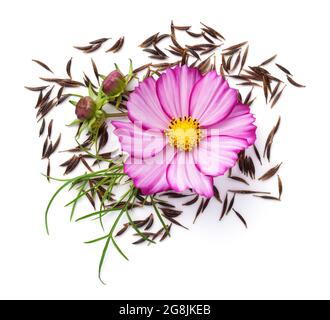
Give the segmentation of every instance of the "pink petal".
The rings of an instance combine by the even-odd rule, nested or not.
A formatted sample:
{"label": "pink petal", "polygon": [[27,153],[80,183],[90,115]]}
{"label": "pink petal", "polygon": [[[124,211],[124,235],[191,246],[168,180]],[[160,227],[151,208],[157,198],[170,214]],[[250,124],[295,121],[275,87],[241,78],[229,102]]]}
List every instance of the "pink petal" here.
{"label": "pink petal", "polygon": [[202,76],[197,68],[190,68],[186,66],[181,67],[177,67],[174,69],[168,69],[157,81],[156,87],[158,96],[162,106],[166,114],[171,118],[177,118],[187,116],[189,116],[189,102],[191,93],[195,84]]}
{"label": "pink petal", "polygon": [[150,77],[140,83],[138,87],[130,95],[129,99],[127,103],[128,115],[129,119],[133,122],[141,122],[144,128],[148,128],[149,129],[154,128],[162,130],[166,129],[168,127],[170,120],[168,116],[164,112],[161,106],[158,98],[156,92],[156,82],[154,78]]}
{"label": "pink petal", "polygon": [[173,161],[173,163],[168,166],[167,175],[167,180],[169,184],[170,188],[178,192],[181,192],[191,188],[197,193],[208,198],[213,197],[213,178],[205,175],[198,170],[194,162],[192,152],[187,152],[179,151]]}
{"label": "pink petal", "polygon": [[233,167],[236,163],[238,158],[238,153],[246,148],[248,144],[246,140],[227,136],[210,136],[203,139],[197,148],[194,149],[194,159],[196,163],[197,167],[203,174],[211,176],[219,176],[224,174],[228,169]]}
{"label": "pink petal", "polygon": [[254,125],[255,119],[254,115],[250,113],[250,107],[246,105],[239,103],[234,108],[227,118],[220,122],[208,128],[209,129],[217,129],[219,130],[213,134],[216,135],[225,135],[240,138],[245,138],[248,142],[249,146],[255,143],[256,137],[256,126]]}
{"label": "pink petal", "polygon": [[135,186],[141,190],[142,194],[147,195],[165,191],[170,189],[166,176],[167,168],[169,164],[172,160],[174,156],[175,152],[174,148],[168,146],[168,147],[153,157],[143,160],[130,157],[126,161],[124,165],[124,171],[133,181]]}
{"label": "pink petal", "polygon": [[166,145],[166,140],[164,134],[160,130],[156,129],[151,129],[147,130],[143,129],[141,125],[134,124],[130,122],[112,121],[112,125],[115,127],[114,134],[118,136],[123,151],[127,152],[127,153],[133,157],[142,159],[152,157],[164,149]]}
{"label": "pink petal", "polygon": [[228,82],[221,77],[217,75],[216,71],[212,71],[207,74],[200,80],[196,84],[191,95],[190,104],[190,114],[193,118],[198,120],[202,127],[206,127],[225,119],[230,113],[236,104],[238,95],[237,90],[229,88]]}

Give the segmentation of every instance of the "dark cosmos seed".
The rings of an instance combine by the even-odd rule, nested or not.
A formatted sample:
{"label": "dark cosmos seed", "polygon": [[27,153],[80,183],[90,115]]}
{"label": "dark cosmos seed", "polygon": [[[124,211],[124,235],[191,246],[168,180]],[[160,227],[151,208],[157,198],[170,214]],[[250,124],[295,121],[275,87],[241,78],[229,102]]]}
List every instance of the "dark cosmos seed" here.
{"label": "dark cosmos seed", "polygon": [[164,215],[163,215],[165,218],[174,224],[179,226],[187,230],[189,230],[188,228],[184,226],[176,220],[174,218]]}
{"label": "dark cosmos seed", "polygon": [[226,211],[226,215],[228,215],[228,214],[232,209],[235,201],[236,195],[235,193],[234,196],[233,196],[231,201],[230,202]]}
{"label": "dark cosmos seed", "polygon": [[281,179],[279,175],[278,176],[278,185],[279,195],[279,199],[281,199],[283,192],[283,184]]}
{"label": "dark cosmos seed", "polygon": [[139,46],[143,48],[149,47],[157,38],[159,34],[159,32],[151,36],[141,43]]}
{"label": "dark cosmos seed", "polygon": [[196,59],[200,60],[200,57],[196,51],[188,47],[187,49],[189,53],[190,52]]}
{"label": "dark cosmos seed", "polygon": [[53,154],[57,149],[60,143],[61,139],[61,133],[53,146],[51,151],[50,152],[49,156]]}
{"label": "dark cosmos seed", "polygon": [[93,207],[95,210],[96,208],[95,202],[92,196],[88,193],[85,194],[85,195]]}
{"label": "dark cosmos seed", "polygon": [[200,63],[198,66],[198,68],[202,74],[204,74],[209,70],[211,57],[208,58]]}
{"label": "dark cosmos seed", "polygon": [[246,97],[243,104],[248,104],[248,103],[250,100],[253,92],[253,88],[252,88]]}
{"label": "dark cosmos seed", "polygon": [[102,44],[107,41],[111,39],[112,38],[99,38],[101,39],[94,40],[90,42],[89,43],[93,45],[96,44],[100,44],[100,43]]}
{"label": "dark cosmos seed", "polygon": [[205,34],[205,32],[203,32],[202,35],[206,41],[212,44],[214,44],[214,41]]}
{"label": "dark cosmos seed", "polygon": [[231,71],[232,67],[231,69],[231,64],[233,56],[230,56],[227,61],[226,66],[226,70]]}
{"label": "dark cosmos seed", "polygon": [[159,55],[153,55],[149,56],[149,58],[157,60],[166,60],[167,58],[167,57]]}
{"label": "dark cosmos seed", "polygon": [[178,194],[180,193],[171,192],[167,192],[162,194],[160,195],[162,196],[166,196],[170,198],[183,198],[192,196],[193,195]]}
{"label": "dark cosmos seed", "polygon": [[46,103],[47,102],[55,87],[54,85],[53,87],[48,90],[40,102],[41,103],[37,106],[40,107]]}
{"label": "dark cosmos seed", "polygon": [[292,76],[291,72],[287,69],[279,64],[276,63],[276,66],[282,71],[288,75],[291,75]]}
{"label": "dark cosmos seed", "polygon": [[255,97],[254,99],[253,99],[247,103],[247,105],[252,106],[256,99]]}
{"label": "dark cosmos seed", "polygon": [[56,83],[64,87],[75,87],[86,86],[80,82],[71,79],[67,79],[51,78],[43,78],[41,77],[40,79],[46,82],[51,82]]}
{"label": "dark cosmos seed", "polygon": [[161,235],[161,234],[164,230],[164,228],[161,228],[159,231],[154,234],[154,236],[152,236],[152,241],[153,241]]}
{"label": "dark cosmos seed", "polygon": [[74,46],[74,48],[79,50],[84,51],[92,49],[94,46],[95,45],[90,44],[92,45],[84,46]]}
{"label": "dark cosmos seed", "polygon": [[263,87],[257,83],[248,81],[249,82],[243,82],[236,85],[245,86],[251,86],[255,87],[253,86],[259,87]]}
{"label": "dark cosmos seed", "polygon": [[39,108],[41,105],[41,103],[43,99],[43,91],[40,91],[38,97],[35,107],[35,109]]}
{"label": "dark cosmos seed", "polygon": [[128,230],[129,226],[129,224],[125,224],[121,230],[117,233],[115,237],[118,237],[123,234]]}
{"label": "dark cosmos seed", "polygon": [[76,156],[73,156],[69,161],[61,165],[62,166],[67,166],[66,170],[64,174],[65,175],[69,174],[70,173],[77,167],[80,162],[81,158]]}
{"label": "dark cosmos seed", "polygon": [[267,195],[271,193],[267,192],[257,191],[245,190],[228,190],[229,193],[233,193],[245,195],[254,194],[265,194]]}
{"label": "dark cosmos seed", "polygon": [[152,226],[154,222],[154,219],[153,214],[151,214],[148,219],[148,222],[145,228],[145,230],[147,230],[151,229]]}
{"label": "dark cosmos seed", "polygon": [[81,161],[86,168],[91,172],[93,172],[93,171],[87,162],[83,157],[81,157]]}
{"label": "dark cosmos seed", "polygon": [[192,27],[190,26],[177,26],[173,25],[173,28],[177,30],[183,31],[187,31]]}
{"label": "dark cosmos seed", "polygon": [[48,137],[46,137],[46,138],[43,145],[42,154],[42,158],[45,158],[45,156],[48,146]]}
{"label": "dark cosmos seed", "polygon": [[166,57],[169,57],[155,44],[153,44],[153,47],[158,55]]}
{"label": "dark cosmos seed", "polygon": [[222,212],[220,217],[220,221],[223,219],[225,215],[227,210],[228,200],[228,195],[227,193],[223,204]]}
{"label": "dark cosmos seed", "polygon": [[158,204],[165,207],[170,208],[175,208],[175,206],[164,201],[157,201],[157,205]]}
{"label": "dark cosmos seed", "polygon": [[49,86],[32,87],[25,86],[26,89],[31,91],[36,92],[42,91],[48,88]]}
{"label": "dark cosmos seed", "polygon": [[198,217],[201,213],[203,209],[204,205],[204,199],[202,199],[200,204],[196,213],[195,219],[194,219],[193,223],[195,223]]}
{"label": "dark cosmos seed", "polygon": [[189,58],[186,49],[182,55],[181,66],[186,65],[187,65]]}
{"label": "dark cosmos seed", "polygon": [[204,32],[202,33],[206,33],[210,36],[213,37],[213,38],[218,40],[218,36],[213,32],[210,30],[206,28],[202,28],[200,29]]}
{"label": "dark cosmos seed", "polygon": [[256,146],[257,145],[253,145],[253,147],[255,154],[257,158],[260,163],[261,166],[262,164],[262,162],[260,154]]}
{"label": "dark cosmos seed", "polygon": [[109,49],[105,52],[111,52],[115,53],[121,50],[122,46],[123,48],[124,40],[126,38],[122,37],[120,38],[119,38],[115,44]]}
{"label": "dark cosmos seed", "polygon": [[[41,114],[40,119],[39,117],[38,122],[48,114],[57,104],[58,103],[57,98],[55,98],[49,102],[41,109],[39,109],[39,110]],[[39,112],[38,113],[39,115]]]}
{"label": "dark cosmos seed", "polygon": [[220,47],[218,46],[214,46],[216,47],[210,47],[210,48],[205,50],[201,52],[201,55],[204,55],[212,52],[218,48]]}
{"label": "dark cosmos seed", "polygon": [[48,137],[50,140],[51,137],[53,125],[53,119],[52,119],[49,124],[48,127]]}
{"label": "dark cosmos seed", "polygon": [[278,131],[278,130],[280,126],[281,121],[281,117],[279,117],[278,121],[274,128],[273,128],[268,136],[266,141],[264,150],[264,154],[263,156],[265,157],[267,151],[272,144],[275,136]]}
{"label": "dark cosmos seed", "polygon": [[272,100],[277,93],[281,85],[281,82],[278,82],[276,86],[272,92],[271,94],[270,101],[272,101]]}
{"label": "dark cosmos seed", "polygon": [[67,75],[68,75],[71,80],[72,78],[71,72],[72,60],[74,58],[72,58],[67,62],[66,69]]}
{"label": "dark cosmos seed", "polygon": [[248,228],[247,224],[245,220],[241,214],[234,209],[233,210],[234,212],[238,218],[239,218],[246,228]]}
{"label": "dark cosmos seed", "polygon": [[[143,232],[140,234],[134,234],[134,236],[138,236],[142,235],[147,238],[154,235],[154,233],[148,232]],[[147,241],[146,239],[145,241]]]}
{"label": "dark cosmos seed", "polygon": [[265,77],[263,77],[263,86],[264,94],[266,102],[267,104],[268,102],[268,89],[267,78]]}
{"label": "dark cosmos seed", "polygon": [[90,86],[95,89],[98,87],[95,85],[94,84],[86,74],[84,72],[84,79],[86,87],[89,87]]}
{"label": "dark cosmos seed", "polygon": [[285,88],[285,85],[280,92],[275,96],[273,101],[271,107],[272,108],[276,105],[280,98]]}
{"label": "dark cosmos seed", "polygon": [[221,204],[222,202],[221,198],[220,193],[216,186],[213,186],[214,198],[215,196],[216,200],[220,202]]}
{"label": "dark cosmos seed", "polygon": [[49,183],[50,181],[51,166],[50,159],[48,159],[47,172],[47,179]]}
{"label": "dark cosmos seed", "polygon": [[232,51],[239,49],[240,49],[248,43],[247,41],[240,43],[224,49],[225,52]]}
{"label": "dark cosmos seed", "polygon": [[64,89],[64,87],[61,87],[58,92],[57,95],[57,99],[60,99],[62,96]]}
{"label": "dark cosmos seed", "polygon": [[264,66],[272,62],[276,59],[277,55],[278,54],[275,55],[261,63],[260,66]]}
{"label": "dark cosmos seed", "polygon": [[270,196],[262,196],[254,195],[254,197],[261,198],[267,200],[271,200],[280,201],[280,199],[276,197]]}
{"label": "dark cosmos seed", "polygon": [[164,39],[168,38],[171,36],[168,34],[164,34],[157,36],[157,38],[152,42],[155,44],[156,44],[163,40]]}
{"label": "dark cosmos seed", "polygon": [[287,76],[288,81],[294,86],[300,88],[304,88],[307,86],[303,85],[302,85],[298,83],[289,76]]}
{"label": "dark cosmos seed", "polygon": [[199,196],[197,194],[192,200],[187,202],[182,205],[185,206],[189,206],[194,204],[199,200]]}
{"label": "dark cosmos seed", "polygon": [[172,42],[175,47],[176,48],[182,52],[184,51],[184,48],[180,45],[176,39],[176,37],[172,35],[171,38]]}
{"label": "dark cosmos seed", "polygon": [[50,72],[53,73],[53,71],[44,63],[38,60],[32,59],[32,61],[38,64],[45,69]]}
{"label": "dark cosmos seed", "polygon": [[44,158],[49,158],[50,155],[52,151],[53,147],[53,145],[51,141],[50,140],[50,144],[49,144],[44,156]]}
{"label": "dark cosmos seed", "polygon": [[236,69],[238,66],[241,60],[241,53],[240,51],[235,61],[234,65],[232,69],[233,71],[236,70]]}
{"label": "dark cosmos seed", "polygon": [[69,94],[65,94],[67,95],[63,95],[60,99],[59,97],[58,104],[59,105],[66,101],[71,95]]}
{"label": "dark cosmos seed", "polygon": [[236,53],[240,53],[241,52],[241,48],[237,48],[239,49],[235,49],[231,51],[226,51],[222,53],[223,56],[228,57],[235,55]]}
{"label": "dark cosmos seed", "polygon": [[183,53],[181,52],[179,52],[174,50],[168,49],[164,49],[166,50],[174,55],[178,57],[181,57]]}
{"label": "dark cosmos seed", "polygon": [[133,73],[136,74],[146,69],[152,65],[153,64],[150,63],[146,64],[134,70]]}
{"label": "dark cosmos seed", "polygon": [[153,55],[158,55],[158,52],[156,50],[148,48],[144,49],[143,50],[143,51]]}
{"label": "dark cosmos seed", "polygon": [[101,43],[94,45],[89,49],[85,50],[84,53],[92,53],[98,50],[102,45]]}
{"label": "dark cosmos seed", "polygon": [[96,78],[99,85],[100,85],[99,74],[96,64],[93,59],[92,57],[91,60],[91,61],[95,77]]}
{"label": "dark cosmos seed", "polygon": [[251,179],[255,179],[255,174],[256,172],[254,163],[251,157],[248,158],[249,166],[248,164],[249,170],[249,172]]}
{"label": "dark cosmos seed", "polygon": [[197,51],[202,51],[206,49],[213,48],[217,48],[221,46],[221,45],[210,44],[204,43],[205,44],[190,45],[186,45],[187,48],[190,48]]}
{"label": "dark cosmos seed", "polygon": [[45,119],[43,119],[41,127],[40,126],[39,136],[40,138],[43,134],[45,129],[46,124]]}
{"label": "dark cosmos seed", "polygon": [[208,206],[210,202],[211,198],[209,198],[205,200],[202,210],[202,213],[205,211]]}
{"label": "dark cosmos seed", "polygon": [[[134,222],[129,224],[132,225],[136,227],[137,228],[141,228],[145,226],[148,222],[148,218],[144,220],[142,220],[132,221]],[[123,201],[123,205],[125,204]]]}
{"label": "dark cosmos seed", "polygon": [[226,39],[216,30],[215,29],[208,26],[201,22],[201,23],[206,29],[217,37],[219,37],[224,40]]}
{"label": "dark cosmos seed", "polygon": [[242,178],[235,176],[230,176],[229,178],[236,181],[243,183],[247,185],[249,185],[249,183],[245,180]]}
{"label": "dark cosmos seed", "polygon": [[184,212],[180,211],[166,208],[160,208],[160,209],[164,214],[173,218],[175,218],[181,215]]}
{"label": "dark cosmos seed", "polygon": [[269,170],[263,175],[259,178],[259,181],[264,181],[268,180],[274,176],[278,171],[280,168],[282,164],[282,163],[274,167]]}
{"label": "dark cosmos seed", "polygon": [[160,240],[160,242],[164,241],[170,234],[170,231],[172,227],[172,223],[171,225],[167,226],[167,232],[165,229],[164,232],[165,230],[164,234]]}
{"label": "dark cosmos seed", "polygon": [[186,31],[187,33],[188,34],[192,37],[197,38],[202,37],[202,33],[195,33],[190,31]]}
{"label": "dark cosmos seed", "polygon": [[245,51],[241,62],[241,66],[239,74],[240,74],[244,67],[247,59],[249,50],[249,46],[248,45]]}

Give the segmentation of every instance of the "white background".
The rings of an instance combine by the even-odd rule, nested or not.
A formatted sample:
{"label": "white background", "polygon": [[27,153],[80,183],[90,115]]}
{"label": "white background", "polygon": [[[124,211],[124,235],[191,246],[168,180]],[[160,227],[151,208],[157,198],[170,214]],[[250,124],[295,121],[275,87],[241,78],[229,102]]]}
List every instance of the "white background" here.
{"label": "white background", "polygon": [[[48,1],[11,1],[2,1],[0,13],[1,49],[0,69],[1,109],[0,133],[2,146],[1,156],[0,213],[0,298],[77,299],[250,299],[330,298],[330,222],[329,197],[329,123],[330,119],[329,90],[329,23],[327,1],[189,1]],[[142,40],[156,31],[167,32],[171,18],[178,24],[192,24],[197,27],[201,21],[220,29],[232,44],[246,40],[250,40],[251,64],[256,64],[275,53],[279,53],[279,62],[293,70],[296,80],[308,84],[306,89],[288,88],[278,106],[271,113],[260,100],[252,110],[257,114],[260,140],[259,147],[280,113],[283,120],[281,129],[274,146],[274,163],[285,161],[281,173],[285,190],[282,203],[273,203],[242,196],[235,207],[248,219],[248,231],[232,214],[219,224],[220,206],[214,201],[196,224],[191,225],[195,210],[187,210],[183,220],[191,231],[175,228],[171,239],[155,246],[131,246],[132,236],[124,238],[119,242],[131,260],[127,263],[111,248],[103,273],[106,287],[97,280],[97,266],[103,244],[86,245],[82,242],[102,235],[100,228],[92,223],[70,224],[68,220],[69,211],[63,208],[64,200],[70,200],[69,194],[63,194],[64,199],[57,201],[51,213],[51,237],[46,236],[43,215],[46,203],[56,186],[47,184],[39,173],[45,170],[46,163],[40,161],[41,140],[37,137],[38,130],[34,113],[35,95],[22,89],[25,84],[38,85],[37,75],[49,75],[31,62],[32,58],[44,60],[62,77],[65,73],[65,63],[71,56],[75,57],[73,68],[75,77],[80,77],[83,69],[93,76],[88,57],[73,49],[72,45],[83,45],[93,39],[105,36],[117,38],[125,34],[126,44],[121,55],[98,53],[94,56],[104,74],[109,71],[116,60],[125,67],[129,57],[142,64],[145,58],[137,47]],[[55,135],[60,129],[59,118],[68,124],[73,116],[73,108],[65,104],[55,120]],[[69,132],[63,142],[62,148],[71,144]],[[269,190],[276,190],[276,181],[269,181]],[[83,204],[80,208],[82,214],[89,211]],[[225,189],[220,178],[217,184]]]}

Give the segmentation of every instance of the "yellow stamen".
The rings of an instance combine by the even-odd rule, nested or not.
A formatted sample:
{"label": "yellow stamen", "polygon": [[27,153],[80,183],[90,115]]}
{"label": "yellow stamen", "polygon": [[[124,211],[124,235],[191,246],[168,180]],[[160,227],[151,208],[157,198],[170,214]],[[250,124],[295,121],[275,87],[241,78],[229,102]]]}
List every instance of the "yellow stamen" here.
{"label": "yellow stamen", "polygon": [[192,117],[188,117],[184,116],[186,117],[181,117],[177,119],[173,118],[170,123],[168,129],[165,133],[168,138],[171,145],[176,148],[183,151],[191,151],[194,147],[198,145],[201,140],[201,136],[202,134],[199,123],[196,119],[192,119]]}

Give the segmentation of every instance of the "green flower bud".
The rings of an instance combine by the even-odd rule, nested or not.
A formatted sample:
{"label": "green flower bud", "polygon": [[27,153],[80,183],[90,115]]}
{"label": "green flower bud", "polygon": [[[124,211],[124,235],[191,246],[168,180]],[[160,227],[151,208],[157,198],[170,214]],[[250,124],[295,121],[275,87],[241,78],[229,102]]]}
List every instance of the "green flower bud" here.
{"label": "green flower bud", "polygon": [[103,91],[106,95],[111,96],[116,96],[120,94],[124,91],[126,86],[126,82],[124,77],[120,71],[116,70],[112,72],[105,78],[105,79],[103,83]]}
{"label": "green flower bud", "polygon": [[78,119],[83,120],[87,120],[91,119],[94,115],[96,107],[96,105],[93,99],[87,96],[80,99],[76,106],[76,108],[75,112]]}

